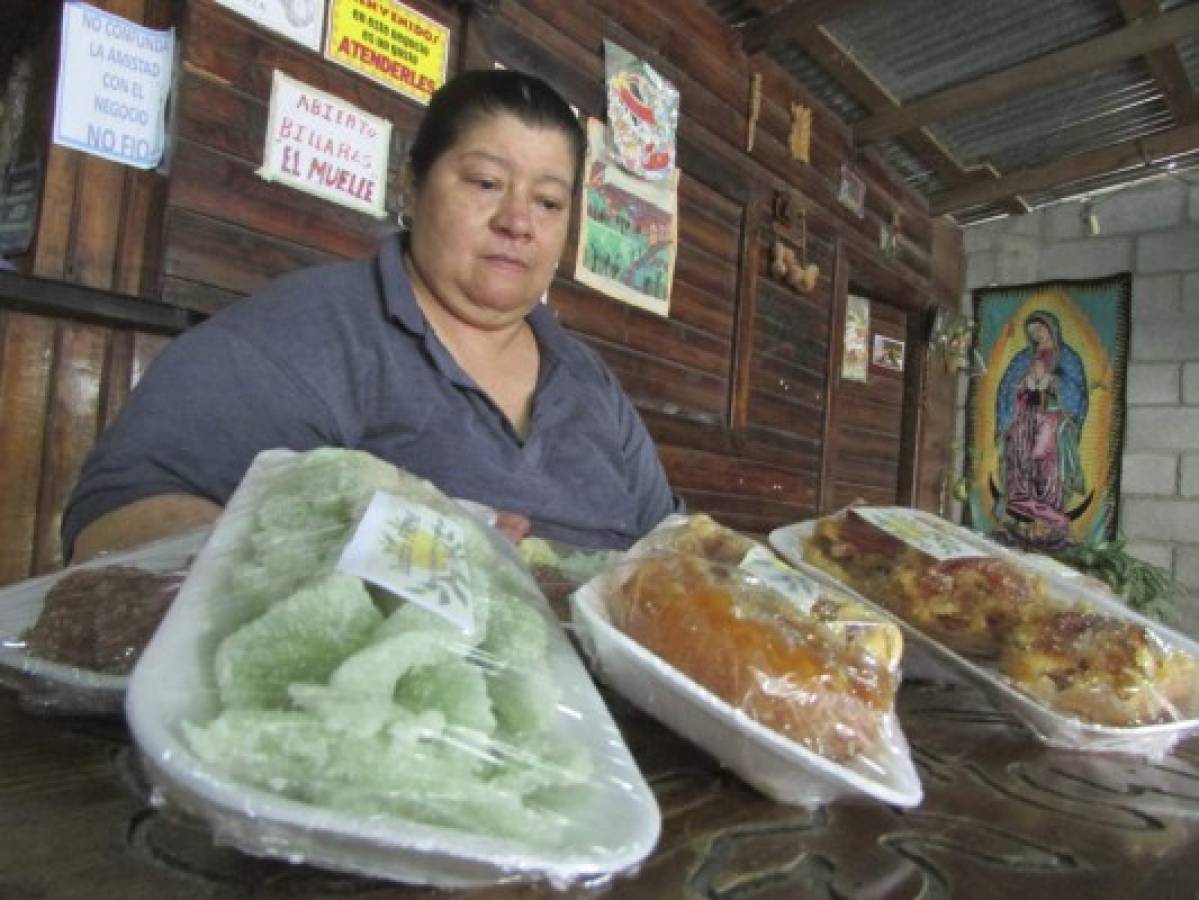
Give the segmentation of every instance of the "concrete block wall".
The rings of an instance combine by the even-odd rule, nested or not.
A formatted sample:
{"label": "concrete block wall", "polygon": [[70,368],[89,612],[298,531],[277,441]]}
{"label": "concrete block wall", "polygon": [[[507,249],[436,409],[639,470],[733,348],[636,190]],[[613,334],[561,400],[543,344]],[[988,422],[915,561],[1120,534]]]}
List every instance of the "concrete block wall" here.
{"label": "concrete block wall", "polygon": [[[1099,221],[1100,234],[1090,235],[1081,201],[1063,203],[1021,216],[1010,217],[964,229],[968,288],[961,305],[967,316],[973,312],[970,291],[979,287],[1015,284],[1058,278],[1092,278],[1127,270],[1133,272],[1130,349],[1127,384],[1127,414],[1119,525],[1134,555],[1171,570],[1180,588],[1176,625],[1199,636],[1199,171],[1176,176],[1166,176],[1091,199],[1091,209]],[[959,392],[958,429],[964,445],[965,383]]]}

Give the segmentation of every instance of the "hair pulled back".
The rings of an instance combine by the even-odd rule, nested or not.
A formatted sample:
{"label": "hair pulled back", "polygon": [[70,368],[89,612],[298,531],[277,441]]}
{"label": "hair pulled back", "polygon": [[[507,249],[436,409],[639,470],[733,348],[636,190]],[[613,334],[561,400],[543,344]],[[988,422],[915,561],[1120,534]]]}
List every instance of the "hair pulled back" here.
{"label": "hair pulled back", "polygon": [[458,142],[464,133],[484,118],[504,114],[512,115],[528,127],[557,128],[568,137],[573,151],[575,186],[579,179],[585,151],[585,136],[576,116],[568,104],[548,83],[534,75],[505,69],[501,70],[473,70],[459,74],[435,92],[409,150],[409,162],[414,186],[419,188],[438,159]]}

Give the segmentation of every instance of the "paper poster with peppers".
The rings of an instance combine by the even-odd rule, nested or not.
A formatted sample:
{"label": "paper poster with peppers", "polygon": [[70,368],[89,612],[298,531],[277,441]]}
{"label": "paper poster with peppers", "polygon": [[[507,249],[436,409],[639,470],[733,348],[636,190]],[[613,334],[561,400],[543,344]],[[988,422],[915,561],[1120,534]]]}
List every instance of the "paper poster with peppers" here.
{"label": "paper poster with peppers", "polygon": [[675,169],[675,135],[678,121],[679,93],[672,83],[663,77],[645,62],[612,42],[604,40],[604,49],[607,84],[607,112],[617,161],[629,173],[649,181],[660,181],[670,177]]}
{"label": "paper poster with peppers", "polygon": [[677,168],[665,181],[651,182],[631,176],[618,165],[606,144],[604,124],[592,119],[588,123],[588,146],[583,194],[580,210],[579,242],[575,278],[607,295],[663,316],[668,315],[673,274],[677,249]]}

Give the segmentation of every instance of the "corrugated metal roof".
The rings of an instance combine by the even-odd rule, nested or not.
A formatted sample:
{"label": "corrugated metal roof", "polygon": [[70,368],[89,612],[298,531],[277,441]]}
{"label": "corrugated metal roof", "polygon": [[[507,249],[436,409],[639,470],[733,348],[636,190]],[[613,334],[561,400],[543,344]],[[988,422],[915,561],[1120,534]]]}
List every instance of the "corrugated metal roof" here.
{"label": "corrugated metal roof", "polygon": [[826,23],[826,30],[878,81],[902,102],[914,99],[942,88],[1005,69],[1055,50],[1105,33],[1124,24],[1117,5],[1111,0],[1073,0],[1067,3],[1042,0],[895,0],[871,5]]}
{"label": "corrugated metal roof", "polygon": [[1137,59],[1114,68],[1077,75],[1050,86],[1033,90],[972,113],[964,114],[931,129],[967,165],[989,161],[1004,173],[1034,167],[1083,149],[1103,146],[1162,129],[1173,123],[1170,112],[1144,63]]}
{"label": "corrugated metal roof", "polygon": [[773,54],[774,58],[812,93],[821,104],[836,114],[844,121],[850,123],[860,120],[869,114],[869,110],[860,103],[829,75],[821,65],[793,43],[788,43]]}
{"label": "corrugated metal roof", "polygon": [[[880,0],[874,3],[857,3],[841,16],[834,10],[823,24],[824,33],[899,104],[907,103],[1117,31],[1129,25],[1118,0]],[[946,148],[952,160],[967,168],[989,164],[1001,175],[1035,170],[1056,161],[1159,134],[1180,126],[1144,57],[1135,57],[1022,92],[927,125],[928,131]],[[875,113],[795,41],[787,41],[767,52],[826,107],[851,126]],[[901,137],[880,141],[879,150],[896,172],[917,190],[931,197],[954,187],[939,180],[929,160]],[[1039,205],[1143,176],[1153,169],[1127,164],[1107,172],[1037,190],[1021,197],[1028,204]],[[709,5],[731,26],[750,22],[781,4],[754,0],[708,0]],[[1199,36],[1184,36],[1173,45],[1193,91],[1199,88]],[[988,203],[955,211],[954,218],[963,223],[994,215],[1004,204]],[[1160,8],[1165,13],[1196,4],[1199,0],[1162,0]],[[1182,164],[1192,159],[1190,154],[1177,156]]]}

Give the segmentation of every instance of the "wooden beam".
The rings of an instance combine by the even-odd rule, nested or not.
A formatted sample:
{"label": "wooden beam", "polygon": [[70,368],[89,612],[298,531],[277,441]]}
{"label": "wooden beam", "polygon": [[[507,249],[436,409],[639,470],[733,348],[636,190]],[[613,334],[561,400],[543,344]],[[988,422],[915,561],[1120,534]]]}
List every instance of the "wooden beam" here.
{"label": "wooden beam", "polygon": [[[1171,112],[1177,125],[1184,125],[1199,121],[1199,96],[1191,87],[1189,78],[1177,46],[1169,45],[1149,52],[1145,58],[1147,65]],[[1161,13],[1158,0],[1118,0],[1126,20],[1148,19],[1158,17]]]}
{"label": "wooden beam", "polygon": [[831,19],[842,16],[869,3],[877,3],[879,0],[793,0],[790,4],[739,26],[743,50],[748,56],[763,52],[778,46],[789,38],[794,38],[803,32]]}
{"label": "wooden beam", "polygon": [[[823,28],[811,28],[794,37],[795,43],[825,70],[827,74],[860,103],[875,114],[898,109],[898,101],[859,64],[849,51],[844,48]],[[998,177],[998,173],[989,165],[967,168],[927,129],[919,128],[903,136],[902,142],[907,150],[932,170],[943,183],[951,188],[967,185],[977,180]]]}
{"label": "wooden beam", "polygon": [[157,301],[122,295],[111,291],[86,287],[71,283],[0,270],[0,310],[8,309],[45,316],[168,334],[177,334],[204,319],[203,314]]}
{"label": "wooden beam", "polygon": [[1199,149],[1199,124],[1192,124],[1135,140],[1090,151],[1066,158],[1038,168],[1011,173],[989,182],[982,182],[932,196],[930,200],[930,211],[935,215],[951,213],[972,207],[1003,201],[1016,194],[1036,192],[1125,168],[1146,164],[1148,160],[1162,159]]}
{"label": "wooden beam", "polygon": [[933,122],[942,121],[964,112],[992,105],[1002,99],[1080,73],[1112,65],[1199,33],[1199,4],[1187,6],[1149,19],[1143,19],[1110,33],[1034,59],[1027,62],[929,95],[857,123],[853,128],[855,141],[862,143],[886,140]]}
{"label": "wooden beam", "polygon": [[849,272],[846,248],[841,237],[836,237],[833,243],[833,260],[831,278],[831,299],[828,316],[828,356],[826,360],[824,407],[821,426],[820,457],[820,472],[817,496],[817,510],[820,515],[832,512],[834,492],[834,461],[837,455],[837,422],[835,410],[840,394],[839,390],[844,341],[844,328],[849,286]]}

